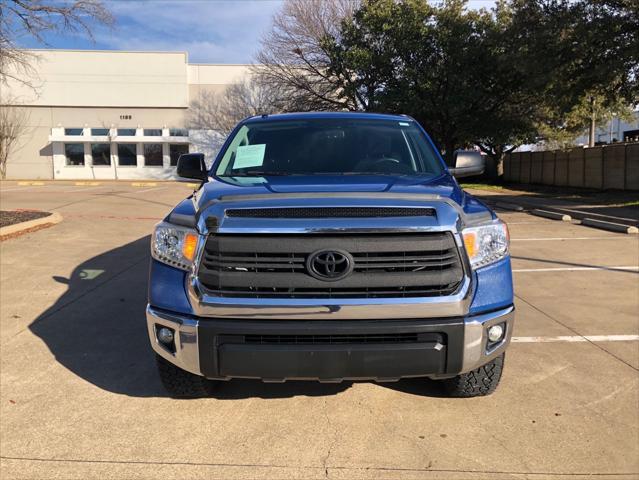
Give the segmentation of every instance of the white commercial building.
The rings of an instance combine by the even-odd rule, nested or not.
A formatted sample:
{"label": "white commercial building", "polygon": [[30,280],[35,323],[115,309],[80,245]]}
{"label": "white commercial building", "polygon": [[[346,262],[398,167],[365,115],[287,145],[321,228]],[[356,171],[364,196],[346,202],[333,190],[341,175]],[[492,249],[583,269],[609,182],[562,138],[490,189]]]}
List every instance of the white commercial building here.
{"label": "white commercial building", "polygon": [[249,74],[249,65],[211,65],[189,64],[185,52],[143,52],[52,50],[34,50],[33,71],[25,83],[13,80],[6,85],[0,84],[0,108],[16,110],[22,119],[20,134],[7,163],[7,178],[18,179],[163,179],[174,178],[177,159],[181,153],[198,150],[212,155],[211,147],[197,140],[208,136],[188,129],[187,114],[190,102],[204,91],[218,92]]}
{"label": "white commercial building", "polygon": [[[618,116],[614,115],[609,121],[598,125],[595,131],[595,145],[603,145],[621,142],[639,142],[639,109],[633,112],[633,118],[627,121],[621,120]],[[575,145],[588,145],[589,138],[587,131],[575,140]]]}

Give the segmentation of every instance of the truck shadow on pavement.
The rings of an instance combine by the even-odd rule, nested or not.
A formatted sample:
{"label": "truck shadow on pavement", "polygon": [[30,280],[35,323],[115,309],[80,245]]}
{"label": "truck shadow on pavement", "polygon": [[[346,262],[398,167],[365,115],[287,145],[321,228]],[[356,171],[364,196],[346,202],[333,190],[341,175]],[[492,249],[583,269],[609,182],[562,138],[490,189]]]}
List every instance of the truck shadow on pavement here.
{"label": "truck shadow on pavement", "polygon": [[[60,364],[83,379],[104,390],[119,394],[137,397],[169,397],[159,380],[152,351],[148,339],[144,312],[146,304],[150,237],[148,236],[100,254],[78,265],[69,277],[57,276],[53,279],[68,286],[66,292],[30,325],[29,329],[45,343]],[[268,384],[251,380],[233,380],[229,382],[222,382],[214,395],[216,399],[267,398],[284,398],[298,396],[315,396],[334,395],[349,388],[353,383],[325,384],[314,382],[288,382],[281,384]],[[415,391],[413,381],[383,385],[402,391]],[[422,394],[439,396],[438,387],[428,388],[424,380],[418,389]]]}

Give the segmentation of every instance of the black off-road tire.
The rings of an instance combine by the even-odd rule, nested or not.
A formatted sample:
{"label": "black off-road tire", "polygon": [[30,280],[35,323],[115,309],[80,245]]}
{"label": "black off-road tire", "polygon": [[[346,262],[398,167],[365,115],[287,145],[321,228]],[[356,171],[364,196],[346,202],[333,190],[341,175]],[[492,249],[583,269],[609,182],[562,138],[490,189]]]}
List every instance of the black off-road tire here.
{"label": "black off-road tire", "polygon": [[453,397],[472,397],[489,395],[495,391],[500,381],[504,363],[505,354],[500,355],[486,364],[474,370],[449,379],[443,380],[444,386],[449,395]]}
{"label": "black off-road tire", "polygon": [[204,377],[185,371],[174,365],[159,355],[155,354],[156,362],[159,375],[164,388],[169,392],[172,397],[179,398],[198,398],[211,396],[214,391],[218,383],[217,381],[209,380]]}

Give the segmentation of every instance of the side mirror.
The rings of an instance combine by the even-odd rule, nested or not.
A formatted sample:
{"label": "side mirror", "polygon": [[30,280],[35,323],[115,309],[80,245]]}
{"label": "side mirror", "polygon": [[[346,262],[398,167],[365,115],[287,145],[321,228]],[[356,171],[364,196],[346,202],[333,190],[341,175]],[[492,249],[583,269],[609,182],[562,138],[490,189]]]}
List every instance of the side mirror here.
{"label": "side mirror", "polygon": [[209,178],[204,159],[204,154],[200,153],[189,153],[187,154],[183,154],[178,158],[177,171],[178,176],[185,178],[199,180],[204,182]]}
{"label": "side mirror", "polygon": [[484,157],[479,152],[473,151],[459,151],[455,153],[455,168],[449,168],[450,173],[457,178],[480,175],[484,173],[486,164]]}

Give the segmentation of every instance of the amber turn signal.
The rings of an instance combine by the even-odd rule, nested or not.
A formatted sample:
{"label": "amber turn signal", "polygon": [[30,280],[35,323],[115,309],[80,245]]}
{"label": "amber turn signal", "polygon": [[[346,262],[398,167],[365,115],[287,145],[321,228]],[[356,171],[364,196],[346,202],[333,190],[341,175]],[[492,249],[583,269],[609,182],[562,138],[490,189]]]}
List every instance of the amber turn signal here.
{"label": "amber turn signal", "polygon": [[184,238],[182,249],[182,253],[185,258],[191,261],[193,261],[195,257],[197,242],[198,239],[196,234],[191,233],[187,233]]}
{"label": "amber turn signal", "polygon": [[467,232],[463,234],[464,244],[469,258],[474,258],[477,252],[476,243],[477,234],[474,232]]}

